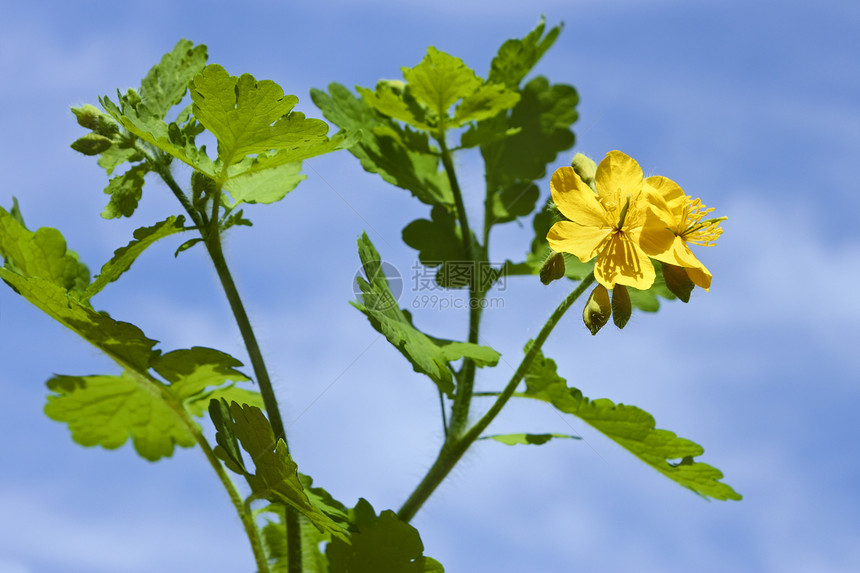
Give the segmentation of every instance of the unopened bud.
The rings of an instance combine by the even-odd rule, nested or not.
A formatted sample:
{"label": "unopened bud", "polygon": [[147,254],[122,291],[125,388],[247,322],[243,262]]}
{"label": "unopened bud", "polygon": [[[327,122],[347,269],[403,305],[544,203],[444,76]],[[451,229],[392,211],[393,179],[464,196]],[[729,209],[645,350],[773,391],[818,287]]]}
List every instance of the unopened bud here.
{"label": "unopened bud", "polygon": [[561,253],[555,252],[544,263],[539,272],[540,279],[543,284],[547,285],[553,281],[562,278],[565,273],[565,266],[564,255]]}
{"label": "unopened bud", "polygon": [[107,137],[111,136],[119,131],[119,127],[113,119],[109,115],[102,112],[90,104],[86,104],[78,108],[72,107],[71,111],[75,114],[78,124],[100,135]]}
{"label": "unopened bud", "polygon": [[621,330],[630,319],[632,312],[632,306],[629,294],[626,285],[616,284],[612,291],[612,300],[611,304],[613,323]]}
{"label": "unopened bud", "polygon": [[667,288],[676,296],[685,303],[689,302],[690,295],[695,285],[688,275],[686,269],[682,267],[666,263],[662,263],[662,271]]}
{"label": "unopened bud", "polygon": [[598,285],[591,293],[583,311],[583,320],[585,325],[590,331],[593,336],[608,322],[611,312],[611,306],[608,291],[603,285]]}
{"label": "unopened bud", "polygon": [[86,155],[97,155],[107,150],[112,145],[112,141],[108,138],[96,133],[89,133],[71,144],[71,148]]}
{"label": "unopened bud", "polygon": [[595,190],[595,179],[597,164],[591,159],[581,153],[577,153],[571,161],[571,165],[581,180]]}
{"label": "unopened bud", "polygon": [[382,79],[377,82],[377,87],[376,85],[377,92],[387,89],[392,91],[396,94],[399,95],[403,93],[407,84],[401,80],[394,80]]}
{"label": "unopened bud", "polygon": [[78,108],[72,107],[71,111],[75,114],[78,124],[87,129],[95,130],[98,124],[98,119],[102,112],[95,107],[89,104],[86,104]]}

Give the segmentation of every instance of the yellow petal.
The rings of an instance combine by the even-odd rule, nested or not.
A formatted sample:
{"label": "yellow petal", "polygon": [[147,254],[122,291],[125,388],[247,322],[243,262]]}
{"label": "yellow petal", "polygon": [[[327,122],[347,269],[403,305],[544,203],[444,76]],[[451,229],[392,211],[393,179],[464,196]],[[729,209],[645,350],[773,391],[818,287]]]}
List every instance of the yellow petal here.
{"label": "yellow petal", "polygon": [[641,251],[631,239],[623,233],[616,233],[611,236],[608,244],[597,260],[594,272],[596,280],[608,288],[614,288],[616,283],[630,286],[642,290],[648,289],[653,283],[656,275],[653,265],[647,255]]}
{"label": "yellow petal", "polygon": [[600,227],[606,225],[608,219],[606,211],[600,203],[592,189],[581,180],[572,167],[561,167],[554,172],[551,179],[551,193],[554,202],[563,215],[570,220],[585,226]]}
{"label": "yellow petal", "polygon": [[712,275],[702,263],[698,260],[685,241],[679,237],[676,237],[671,248],[664,252],[656,255],[652,255],[655,259],[684,268],[693,283],[707,291],[710,285]]}
{"label": "yellow petal", "polygon": [[698,268],[687,268],[685,269],[688,275],[693,282],[693,283],[707,291],[708,291],[711,283],[712,274],[701,264]]}
{"label": "yellow petal", "polygon": [[684,206],[686,202],[686,196],[684,192],[678,184],[669,178],[661,176],[653,176],[645,179],[645,186],[653,189],[662,197],[672,210],[672,212],[682,216],[683,205]]}
{"label": "yellow petal", "polygon": [[673,248],[676,238],[675,234],[667,228],[665,220],[658,216],[659,212],[649,209],[646,213],[644,224],[639,228],[637,232],[631,234],[642,250],[649,256],[656,258]]}
{"label": "yellow petal", "polygon": [[587,262],[599,254],[604,248],[610,234],[610,230],[593,227],[587,227],[568,221],[559,221],[553,225],[547,235],[547,240],[553,251],[570,253],[578,257],[581,262]]}
{"label": "yellow petal", "polygon": [[[643,181],[643,171],[637,162],[622,152],[615,150],[608,153],[598,166],[595,178],[595,184],[602,200],[608,204],[623,202],[627,194],[636,195],[642,187]],[[622,207],[618,205],[618,210]]]}

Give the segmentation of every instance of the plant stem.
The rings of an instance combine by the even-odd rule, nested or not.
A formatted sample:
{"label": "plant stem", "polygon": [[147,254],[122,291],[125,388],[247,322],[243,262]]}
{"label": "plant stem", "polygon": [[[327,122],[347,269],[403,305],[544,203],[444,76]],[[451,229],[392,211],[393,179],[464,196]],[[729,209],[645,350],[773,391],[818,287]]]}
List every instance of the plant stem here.
{"label": "plant stem", "polygon": [[270,573],[269,564],[261,543],[258,529],[252,514],[246,510],[241,496],[236,489],[234,484],[224,470],[222,465],[205,439],[200,432],[196,432],[197,441],[227,491],[234,506],[240,517],[251,544],[259,573]]}
{"label": "plant stem", "polygon": [[[470,266],[469,297],[469,324],[468,341],[477,345],[482,307],[482,303],[485,293],[484,285],[479,283],[481,259],[474,252],[471,232],[461,190],[456,175],[450,151],[447,146],[443,132],[437,139],[440,145],[441,158],[453,193],[463,240],[465,258]],[[464,358],[462,369],[458,378],[457,390],[454,399],[446,443],[459,438],[467,424],[475,376],[475,364],[470,358]]]}
{"label": "plant stem", "polygon": [[[221,198],[220,186],[212,198],[212,213],[209,220],[196,210],[173,178],[168,165],[157,164],[157,171],[188,213],[199,229],[224,291],[241,334],[253,368],[276,441],[282,439],[289,454],[287,438],[274,390],[259,345],[235,283],[224,256],[220,238],[219,213]],[[288,505],[285,509],[285,523],[287,535],[288,573],[302,573],[301,533],[298,512]]]}
{"label": "plant stem", "polygon": [[563,315],[578,298],[594,281],[593,273],[583,279],[580,283],[556,308],[535,339],[507,385],[484,416],[462,436],[445,442],[436,460],[422,480],[398,512],[398,518],[407,522],[411,520],[420,508],[448,474],[472,444],[489,425],[511,397],[550,334]]}
{"label": "plant stem", "polygon": [[[205,243],[239,328],[251,361],[273,432],[276,440],[283,440],[288,454],[289,450],[286,434],[277,401],[260,348],[243,303],[224,257],[218,225],[218,211],[220,204],[220,189],[213,199],[213,212],[210,219],[212,229],[204,235]],[[288,573],[302,573],[301,533],[298,512],[290,506],[285,506],[285,521],[287,540]]]}

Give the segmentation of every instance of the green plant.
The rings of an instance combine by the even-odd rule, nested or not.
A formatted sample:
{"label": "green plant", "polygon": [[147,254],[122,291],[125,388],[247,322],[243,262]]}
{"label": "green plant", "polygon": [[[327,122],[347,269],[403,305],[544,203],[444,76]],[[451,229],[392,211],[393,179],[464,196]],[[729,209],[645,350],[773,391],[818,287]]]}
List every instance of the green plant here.
{"label": "green plant", "polygon": [[[634,160],[614,150],[598,165],[582,155],[552,176],[552,199],[543,204],[538,182],[547,175],[545,167],[573,145],[578,96],[574,87],[527,75],[561,32],[541,22],[528,36],[503,43],[485,81],[458,59],[431,47],[421,63],[403,70],[404,80],[382,80],[373,90],[359,87],[357,95],[336,83],[310,94],[326,118],[342,130],[331,138],[326,123],[292,110],[297,102],[272,81],[230,75],[219,65],[206,65],[206,49],[183,39],[144,77],[140,89],[99,99],[103,110],[87,105],[73,109],[79,124],[90,131],[71,145],[80,153],[95,156],[110,177],[104,219],[133,216],[148,173],[160,179],[180,203],[180,213],[138,229],[93,278],[56,229],[28,230],[16,201],[9,211],[0,208],[0,276],[13,290],[108,355],[119,366],[117,375],[51,377],[46,415],[67,424],[75,441],[86,446],[119,447],[130,438],[138,455],[152,462],[171,455],[175,446],[200,448],[223,484],[245,528],[259,571],[442,571],[440,563],[423,555],[423,544],[409,522],[473,443],[484,438],[507,444],[536,444],[578,436],[551,434],[486,435],[486,429],[512,398],[541,400],[588,423],[670,479],[709,499],[740,499],[715,468],[695,460],[703,448],[656,426],[651,415],[635,407],[586,398],[557,373],[555,363],[541,352],[544,343],[564,313],[596,282],[582,315],[593,335],[610,320],[623,329],[633,310],[657,311],[658,297],[686,299],[694,286],[709,288],[710,275],[689,250],[687,243],[711,244],[719,235],[721,219],[702,220],[706,210],[667,178],[644,178]],[[357,239],[364,276],[357,279],[361,294],[354,305],[438,391],[445,437],[435,462],[399,510],[376,512],[365,499],[349,509],[297,470],[267,369],[222,248],[221,237],[227,229],[252,225],[241,205],[277,203],[300,183],[302,160],[347,148],[366,170],[409,192],[431,209],[428,216],[405,225],[402,240],[416,251],[434,291],[461,297],[470,322],[464,340],[443,340],[420,330],[392,292],[380,255],[366,234]],[[245,342],[258,392],[236,358],[214,349],[198,347],[163,352],[141,329],[93,308],[90,299],[114,282],[156,241],[189,232],[192,236],[178,245],[176,256],[193,247],[207,250]],[[530,280],[538,290],[537,277],[544,283],[562,279],[575,283],[534,340],[527,341],[512,375],[498,374],[499,353],[482,343],[481,317],[493,291],[504,280]],[[478,149],[485,165],[485,203],[480,227],[467,211],[453,158],[457,150]],[[493,262],[490,246],[493,228],[533,215],[534,238],[523,261]],[[479,370],[499,384],[496,392],[474,392]],[[206,131],[218,142],[214,160],[196,140]],[[186,185],[177,183],[172,166],[178,160],[192,169]],[[490,408],[476,413],[476,396],[492,398]],[[199,419],[215,428],[215,444],[206,437]],[[192,102],[176,111],[188,92]]]}

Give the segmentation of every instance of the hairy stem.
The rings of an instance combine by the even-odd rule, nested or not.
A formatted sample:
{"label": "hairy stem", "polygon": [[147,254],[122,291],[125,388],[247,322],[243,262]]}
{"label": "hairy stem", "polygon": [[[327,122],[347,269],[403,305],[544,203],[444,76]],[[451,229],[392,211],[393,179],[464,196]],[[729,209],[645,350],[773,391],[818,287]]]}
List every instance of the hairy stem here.
{"label": "hairy stem", "polygon": [[[283,440],[288,453],[289,449],[286,434],[277,401],[260,348],[243,303],[224,257],[218,224],[218,210],[220,206],[220,190],[213,199],[213,210],[210,221],[212,228],[204,237],[205,243],[239,328],[253,367],[264,403],[276,440]],[[285,506],[285,522],[287,537],[288,573],[302,573],[301,535],[298,512],[290,506]]]}
{"label": "hairy stem", "polygon": [[581,295],[594,281],[593,272],[581,282],[556,308],[531,345],[507,385],[484,416],[462,436],[445,442],[436,460],[420,483],[398,512],[398,517],[404,521],[409,522],[469,448],[480,436],[512,396],[548,337],[563,315]]}
{"label": "hairy stem", "polygon": [[[220,187],[212,197],[212,214],[207,222],[205,215],[196,210],[173,178],[168,166],[160,164],[157,171],[188,213],[199,229],[224,291],[241,334],[257,380],[266,411],[276,439],[282,439],[289,452],[286,434],[277,401],[264,359],[243,303],[224,256],[220,238],[219,215],[221,196]],[[298,513],[288,505],[285,512],[285,522],[287,534],[288,573],[302,573],[302,559],[300,525]]]}
{"label": "hairy stem", "polygon": [[[471,265],[469,287],[469,323],[468,342],[479,343],[479,327],[482,307],[481,303],[485,294],[484,285],[478,283],[481,259],[474,251],[471,232],[461,190],[457,179],[450,151],[447,146],[443,132],[437,139],[440,145],[441,157],[454,197],[463,240],[464,252],[467,264]],[[446,441],[459,438],[467,424],[475,376],[475,364],[471,359],[465,358],[458,379],[457,390],[452,408],[451,418]]]}

